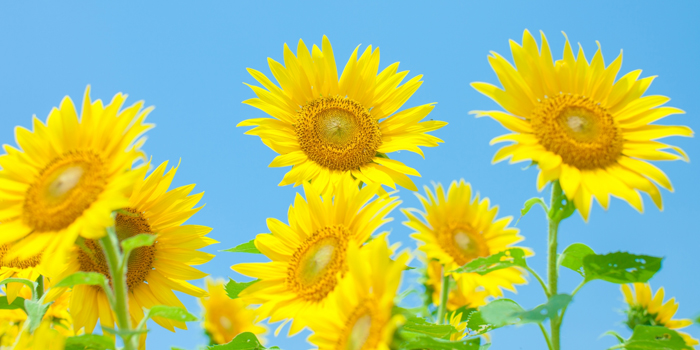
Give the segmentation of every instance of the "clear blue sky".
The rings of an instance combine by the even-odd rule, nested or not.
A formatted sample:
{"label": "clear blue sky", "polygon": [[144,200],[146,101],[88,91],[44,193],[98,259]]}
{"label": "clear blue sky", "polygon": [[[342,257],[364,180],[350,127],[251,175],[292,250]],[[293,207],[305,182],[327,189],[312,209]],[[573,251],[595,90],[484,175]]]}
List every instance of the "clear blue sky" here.
{"label": "clear blue sky", "polygon": [[[283,43],[295,47],[300,37],[308,44],[320,44],[322,35],[329,35],[340,68],[358,44],[381,47],[381,68],[400,60],[402,69],[424,75],[424,83],[406,106],[438,102],[430,117],[450,123],[436,133],[446,144],[426,150],[426,158],[407,152],[393,155],[421,172],[419,187],[432,181],[446,183],[462,177],[501,208],[501,215],[517,215],[524,200],[536,195],[536,170],[521,170],[522,165],[490,164],[495,148],[488,145],[490,139],[505,132],[496,122],[467,115],[469,110],[498,108],[493,102],[470,88],[470,81],[498,82],[485,57],[491,49],[509,58],[508,39],[520,40],[524,28],[546,32],[556,59],[560,57],[564,41],[561,30],[574,42],[581,42],[590,59],[599,40],[608,63],[624,48],[623,72],[643,68],[643,76],[659,75],[647,93],[671,96],[670,105],[686,110],[687,115],[667,117],[665,124],[685,124],[699,132],[700,92],[698,2],[607,1],[565,2],[482,1],[445,3],[405,2],[222,2],[42,2],[3,2],[0,6],[0,143],[14,143],[13,126],[29,126],[32,114],[44,119],[66,94],[80,100],[86,84],[92,84],[92,98],[110,99],[117,91],[128,93],[132,102],[142,99],[157,107],[148,120],[158,126],[151,131],[144,150],[157,162],[183,160],[174,184],[196,183],[207,205],[191,222],[215,228],[209,235],[222,243],[205,249],[218,255],[201,269],[215,276],[237,277],[228,267],[255,256],[216,252],[249,240],[266,229],[265,218],[274,217],[286,221],[286,211],[297,189],[277,186],[287,168],[266,168],[276,154],[235,124],[244,119],[267,116],[240,102],[255,95],[241,82],[254,83],[245,67],[268,72],[266,57],[281,61]],[[697,215],[699,211],[700,148],[696,139],[673,138],[669,142],[688,152],[692,163],[676,162],[659,164],[675,185],[676,193],[663,192],[665,209],[662,213],[645,197],[646,214],[640,215],[621,200],[613,200],[607,213],[596,205],[587,224],[577,216],[561,225],[561,246],[583,241],[600,253],[621,250],[666,257],[663,270],[651,281],[654,288],[662,286],[680,302],[679,317],[690,317],[700,313]],[[623,301],[618,286],[594,281],[577,295],[562,328],[564,349],[602,349],[613,345],[613,338],[599,336],[610,328],[629,335],[621,324]],[[493,349],[542,349],[546,347],[536,326],[532,325],[495,331]],[[538,253],[530,262],[539,271],[545,271],[545,217],[537,210],[519,222],[526,244]],[[149,349],[163,349],[171,345],[192,349],[205,341],[199,324],[191,324],[190,330],[174,333],[154,326],[148,338]],[[544,298],[535,281],[512,296],[527,308],[537,306]],[[392,232],[391,239],[412,247],[402,213],[394,211],[395,221],[384,227]],[[305,349],[305,334],[292,339],[278,338],[271,341],[287,349]],[[568,292],[580,282],[574,272],[562,271],[561,289]],[[399,192],[406,207],[419,205],[410,190]],[[200,313],[194,297],[180,296],[192,312]],[[693,325],[688,331],[699,339],[700,327]]]}

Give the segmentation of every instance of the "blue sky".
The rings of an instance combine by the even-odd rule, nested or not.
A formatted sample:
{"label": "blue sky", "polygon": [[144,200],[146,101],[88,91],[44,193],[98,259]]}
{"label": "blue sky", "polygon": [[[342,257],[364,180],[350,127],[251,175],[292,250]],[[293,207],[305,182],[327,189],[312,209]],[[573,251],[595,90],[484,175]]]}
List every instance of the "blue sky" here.
{"label": "blue sky", "polygon": [[[496,148],[488,145],[490,139],[506,132],[496,122],[467,115],[470,110],[498,109],[495,103],[470,88],[470,81],[498,82],[486,59],[490,49],[510,58],[508,39],[521,40],[523,29],[546,32],[556,59],[561,57],[564,30],[573,43],[580,42],[590,59],[599,40],[608,63],[624,48],[622,73],[643,68],[643,76],[659,75],[647,93],[671,96],[670,105],[685,110],[688,114],[666,118],[663,124],[683,124],[700,131],[698,90],[700,28],[697,24],[700,2],[631,2],[491,1],[442,3],[406,2],[196,2],[66,2],[2,2],[0,13],[0,143],[14,144],[14,125],[30,126],[32,114],[44,119],[66,94],[80,102],[86,84],[92,84],[92,97],[109,100],[117,92],[129,93],[131,103],[140,100],[157,107],[148,120],[156,124],[144,149],[157,162],[183,160],[174,184],[196,183],[207,204],[190,222],[214,227],[210,236],[222,243],[204,249],[218,255],[201,269],[215,276],[240,278],[228,268],[235,263],[260,259],[254,256],[217,252],[249,240],[266,229],[265,218],[273,217],[286,221],[286,211],[298,188],[276,186],[288,169],[266,167],[276,155],[255,137],[243,135],[244,129],[234,127],[241,120],[267,115],[240,102],[255,95],[241,82],[255,82],[245,71],[246,66],[268,73],[266,57],[281,61],[284,42],[295,48],[300,37],[308,44],[319,44],[324,33],[331,39],[340,69],[358,44],[381,47],[380,69],[398,60],[411,77],[423,73],[425,82],[405,107],[438,102],[430,117],[450,124],[434,134],[446,141],[440,147],[425,149],[426,158],[407,152],[391,155],[422,173],[415,181],[420,187],[435,181],[445,184],[462,177],[501,208],[500,215],[517,215],[524,200],[537,195],[535,169],[522,170],[523,165],[490,164]],[[577,216],[561,224],[560,246],[582,241],[600,253],[620,250],[665,257],[663,270],[651,280],[653,288],[662,286],[680,302],[679,317],[693,317],[700,312],[697,250],[700,246],[697,224],[700,170],[697,160],[700,148],[696,139],[676,138],[666,140],[688,152],[692,163],[670,162],[656,164],[670,176],[676,192],[663,191],[665,209],[660,213],[646,197],[643,216],[616,198],[607,212],[596,205],[587,224]],[[621,324],[623,301],[617,285],[593,281],[575,297],[563,326],[563,346],[567,349],[608,348],[615,340],[600,335],[610,329],[629,334]],[[494,331],[492,349],[541,349],[546,347],[536,326],[529,325]],[[537,209],[518,223],[526,239],[523,244],[537,252],[529,264],[544,273],[546,218]],[[171,345],[192,349],[205,341],[199,324],[191,324],[190,329],[173,334],[154,325],[148,339],[149,349],[163,349]],[[534,307],[545,299],[533,280],[514,294],[506,294],[526,307]],[[402,214],[396,209],[393,222],[383,227],[392,232],[390,238],[412,248]],[[304,349],[306,333],[291,339],[281,337],[271,340],[286,349]],[[562,271],[561,291],[570,291],[580,282],[575,272]],[[414,194],[401,189],[402,207],[418,207]],[[194,314],[200,312],[196,299],[181,294],[181,299]],[[685,329],[698,339],[700,326]]]}

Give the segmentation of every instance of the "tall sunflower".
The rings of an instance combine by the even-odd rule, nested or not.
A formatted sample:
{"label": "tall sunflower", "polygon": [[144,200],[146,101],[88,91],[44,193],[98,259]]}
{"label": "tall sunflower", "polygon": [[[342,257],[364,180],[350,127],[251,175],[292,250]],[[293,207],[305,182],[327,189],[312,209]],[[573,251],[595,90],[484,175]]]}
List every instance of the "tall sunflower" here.
{"label": "tall sunflower", "polygon": [[392,315],[392,310],[403,272],[409,259],[409,254],[404,252],[391,260],[391,251],[387,245],[386,235],[381,235],[361,249],[355,246],[348,247],[349,276],[341,281],[336,292],[329,299],[328,307],[314,317],[308,320],[309,326],[314,333],[307,340],[321,350],[361,349],[374,350],[389,350],[396,329],[403,321],[401,315]]}
{"label": "tall sunflower", "polygon": [[267,327],[256,323],[256,319],[257,315],[255,311],[250,309],[241,299],[231,299],[226,293],[223,280],[213,280],[207,277],[206,282],[208,296],[199,298],[203,311],[203,327],[211,339],[214,344],[223,344],[227,343],[240,333],[247,332],[251,332],[257,335],[259,340],[265,341],[259,337],[267,332]]}
{"label": "tall sunflower", "polygon": [[255,240],[255,246],[272,261],[264,263],[245,263],[232,266],[233,271],[261,280],[239,294],[247,304],[263,304],[257,309],[262,318],[270,316],[270,323],[286,319],[293,319],[289,332],[295,334],[305,327],[305,317],[313,318],[320,312],[328,295],[335,289],[338,282],[348,269],[347,250],[352,246],[359,246],[369,239],[378,227],[392,220],[385,216],[400,203],[396,197],[382,196],[372,200],[380,184],[372,184],[359,189],[356,181],[346,177],[339,184],[334,198],[326,196],[323,200],[313,186],[304,183],[306,202],[298,193],[288,213],[289,226],[273,218],[266,220],[271,234],[258,234]]}
{"label": "tall sunflower", "polygon": [[[435,185],[435,193],[425,186],[427,198],[419,194],[415,194],[423,204],[425,212],[414,209],[402,209],[408,220],[405,225],[417,231],[410,236],[419,241],[419,249],[425,253],[428,259],[434,259],[444,266],[445,274],[479,257],[487,257],[512,247],[511,245],[523,240],[517,228],[507,227],[513,217],[506,217],[495,220],[499,207],[491,207],[488,198],[480,200],[478,193],[472,200],[472,191],[470,185],[461,180],[459,182],[453,181],[446,195],[441,184]],[[490,296],[502,296],[501,287],[515,292],[515,284],[525,284],[525,272],[519,268],[512,267],[505,269],[497,270],[482,276],[476,273],[453,274],[455,279],[464,279],[471,286],[481,286]]]}
{"label": "tall sunflower", "polygon": [[[207,296],[205,291],[186,282],[202,278],[208,275],[191,266],[205,263],[212,259],[213,255],[196,250],[217,242],[205,235],[212,230],[206,226],[182,225],[202,207],[195,207],[204,193],[190,195],[195,185],[188,185],[168,190],[178,167],[173,167],[165,173],[168,163],[164,162],[147,177],[145,167],[137,172],[139,176],[127,201],[115,218],[115,230],[120,241],[141,234],[156,234],[157,238],[155,244],[134,249],[129,258],[127,276],[129,311],[133,321],[139,321],[144,317],[142,309],[160,305],[184,307],[172,290],[178,291],[197,297]],[[78,285],[73,288],[70,303],[70,310],[76,330],[84,328],[87,333],[92,332],[99,318],[101,325],[114,328],[115,319],[104,290],[96,286]],[[87,249],[76,247],[72,250],[64,276],[80,271],[101,273],[109,278],[109,271],[103,251],[96,240],[85,239],[84,244]],[[155,317],[154,322],[173,332],[174,328],[187,329],[184,322]]]}
{"label": "tall sunflower", "polygon": [[130,171],[134,162],[145,157],[139,149],[146,139],[138,137],[150,128],[151,124],[144,124],[144,119],[153,108],[142,110],[143,102],[139,102],[120,111],[127,96],[118,93],[106,107],[99,99],[91,103],[88,86],[85,93],[80,120],[71,98],[65,96],[60,106],[51,111],[45,124],[35,117],[33,121],[33,132],[17,126],[15,134],[19,149],[5,144],[6,154],[0,156],[0,224],[2,232],[0,244],[13,243],[12,248],[5,256],[5,260],[19,259],[23,260],[40,256],[46,271],[51,274],[59,272],[68,251],[78,236],[95,239],[105,235],[105,228],[113,224],[111,215],[114,210],[124,207],[127,203],[127,191],[135,181],[135,172]]}
{"label": "tall sunflower", "polygon": [[629,307],[627,311],[628,319],[626,324],[632,331],[637,325],[658,326],[662,326],[667,328],[676,330],[689,346],[693,347],[700,344],[698,340],[693,338],[688,334],[677,330],[688,326],[692,324],[692,320],[688,319],[672,319],[678,308],[678,304],[673,297],[664,303],[664,287],[659,288],[652,298],[651,285],[644,283],[635,283],[631,285],[622,285],[621,289],[625,299]]}
{"label": "tall sunflower", "polygon": [[523,36],[522,46],[512,40],[510,44],[515,63],[515,68],[503,57],[492,51],[489,61],[503,86],[503,90],[491,84],[477,82],[471,84],[475,89],[500,104],[506,111],[474,111],[477,117],[488,116],[498,121],[513,133],[494,138],[490,143],[513,142],[499,150],[492,161],[498,162],[510,157],[512,162],[531,160],[537,163],[540,170],[537,183],[539,191],[550,181],[558,180],[568,199],[572,200],[584,219],[588,218],[593,196],[607,210],[610,195],[621,198],[641,212],[643,208],[641,196],[636,190],[646,192],[658,207],[662,209],[662,198],[656,184],[673,191],[670,180],[662,171],[646,161],[688,159],[684,150],[655,140],[669,136],[693,136],[693,131],[688,127],[650,124],[669,115],[685,113],[679,109],[662,105],[671,100],[664,96],[642,96],[655,77],[639,78],[641,70],[632,71],[615,81],[622,62],[622,53],[606,68],[600,47],[589,64],[580,46],[576,58],[567,38],[562,60],[553,61],[548,43],[543,33],[541,49],[527,29]]}
{"label": "tall sunflower", "polygon": [[352,54],[339,80],[332,46],[324,35],[321,49],[314,45],[311,53],[300,39],[296,57],[285,43],[284,48],[284,65],[268,58],[270,68],[279,87],[262,73],[252,69],[247,70],[264,88],[248,85],[258,97],[243,102],[266,112],[274,118],[251,119],[241,122],[237,126],[256,126],[245,134],[259,135],[265,144],[279,154],[271,163],[271,167],[293,166],[279,185],[302,184],[311,180],[319,192],[331,191],[340,180],[343,174],[350,173],[356,178],[368,184],[379,183],[395,189],[395,184],[416,191],[415,185],[406,175],[420,176],[418,172],[398,161],[389,159],[385,153],[404,150],[424,155],[419,146],[434,147],[443,140],[426,133],[442,127],[448,123],[433,120],[421,122],[433,108],[435,104],[427,104],[397,112],[422,83],[420,74],[400,86],[408,71],[397,72],[399,63],[395,63],[378,73],[380,51],[369,46],[358,59],[358,46]]}

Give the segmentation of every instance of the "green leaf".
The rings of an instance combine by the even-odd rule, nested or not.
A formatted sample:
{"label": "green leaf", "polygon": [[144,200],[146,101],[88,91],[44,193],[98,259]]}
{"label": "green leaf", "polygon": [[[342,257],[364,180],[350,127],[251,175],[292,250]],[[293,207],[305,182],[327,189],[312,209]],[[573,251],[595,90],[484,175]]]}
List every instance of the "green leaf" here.
{"label": "green leaf", "polygon": [[176,307],[163,305],[157,305],[150,308],[146,314],[146,318],[160,317],[172,320],[183,322],[190,322],[199,320],[197,317],[191,314],[185,309],[180,307]]}
{"label": "green leaf", "polygon": [[622,344],[616,345],[608,349],[646,350],[692,350],[692,347],[688,346],[680,335],[676,331],[660,326],[650,326],[638,325],[635,328],[631,337]]}
{"label": "green leaf", "polygon": [[126,239],[121,242],[121,245],[125,256],[128,256],[129,253],[135,249],[141,247],[149,246],[153,245],[156,240],[157,235],[145,233],[142,233]]}
{"label": "green leaf", "polygon": [[521,216],[517,219],[515,226],[519,221],[519,220],[527,214],[535,204],[538,204],[544,209],[545,213],[549,213],[549,209],[543,198],[535,197],[529,199],[524,203],[524,207],[521,210]]}
{"label": "green leaf", "polygon": [[527,266],[525,259],[525,252],[519,248],[511,248],[490,256],[489,257],[479,258],[475,259],[461,267],[451,272],[464,273],[470,273],[474,272],[479,274],[484,275],[493,271],[516,266],[525,267]]}
{"label": "green leaf", "polygon": [[0,296],[0,310],[4,309],[5,310],[20,309],[24,310],[24,303],[25,299],[18,297],[15,298],[12,303],[8,303],[8,300],[6,296],[2,296],[1,298]]}
{"label": "green leaf", "polygon": [[419,317],[414,316],[407,319],[405,324],[402,326],[402,330],[414,333],[417,333],[425,335],[436,338],[448,339],[450,335],[458,331],[451,325],[440,325],[428,322],[424,319]]}
{"label": "green leaf", "polygon": [[399,350],[429,349],[432,350],[480,350],[480,338],[473,338],[465,340],[453,341],[416,334],[408,332],[401,332],[400,335],[402,339],[398,345]]}
{"label": "green leaf", "polygon": [[30,332],[34,332],[39,325],[45,313],[48,308],[53,302],[45,304],[39,300],[24,300],[24,308],[27,314],[27,320],[29,327]]}
{"label": "green leaf", "polygon": [[232,340],[229,343],[221,345],[216,345],[207,347],[208,350],[262,350],[267,349],[261,345],[257,338],[253,333],[249,332],[245,332],[238,335]]}
{"label": "green leaf", "polygon": [[59,282],[53,287],[72,287],[76,285],[91,285],[102,286],[103,288],[108,285],[108,280],[103,274],[95,272],[76,272],[66,277]]}
{"label": "green leaf", "polygon": [[509,299],[497,299],[482,307],[479,310],[480,317],[494,328],[503,327],[503,326],[515,324],[519,322],[519,318],[516,314],[524,312],[524,309],[514,301]]}
{"label": "green leaf", "polygon": [[261,254],[261,253],[256,247],[254,243],[255,240],[251,240],[251,241],[241,244],[233,248],[222,250],[225,252],[233,252],[257,254]]}
{"label": "green leaf", "polygon": [[484,319],[482,313],[479,311],[474,311],[469,314],[467,320],[467,327],[470,331],[470,335],[480,335],[488,332],[496,328],[498,328],[485,320]]}
{"label": "green leaf", "polygon": [[65,350],[94,350],[111,349],[115,349],[115,342],[110,337],[101,335],[91,334],[85,334],[78,336],[74,336],[66,338],[65,346]]}
{"label": "green leaf", "polygon": [[31,289],[32,293],[32,298],[36,298],[36,291],[37,283],[28,279],[18,278],[8,278],[1,281],[0,280],[0,285],[5,285],[9,283],[21,283],[26,285]]}
{"label": "green leaf", "polygon": [[592,280],[599,279],[614,283],[622,284],[629,283],[645,283],[657,272],[661,269],[661,265],[663,258],[654,257],[646,255],[636,255],[624,252],[616,252],[603,255],[589,255],[583,258],[583,267],[586,280]]}
{"label": "green leaf", "polygon": [[519,323],[540,323],[549,318],[555,317],[559,312],[562,309],[568,305],[572,301],[572,296],[567,294],[558,294],[551,297],[548,302],[528,311],[517,312],[512,315],[520,318]]}
{"label": "green leaf", "polygon": [[230,281],[226,284],[225,288],[228,295],[231,299],[237,299],[240,292],[241,292],[245,289],[253,284],[258,282],[260,280],[256,280],[248,282],[237,282],[232,279],[230,279]]}
{"label": "green leaf", "polygon": [[595,255],[594,250],[582,243],[573,243],[565,249],[562,253],[559,258],[559,265],[566,267],[580,274],[581,276],[585,277],[583,269],[583,260],[586,256],[591,255]]}

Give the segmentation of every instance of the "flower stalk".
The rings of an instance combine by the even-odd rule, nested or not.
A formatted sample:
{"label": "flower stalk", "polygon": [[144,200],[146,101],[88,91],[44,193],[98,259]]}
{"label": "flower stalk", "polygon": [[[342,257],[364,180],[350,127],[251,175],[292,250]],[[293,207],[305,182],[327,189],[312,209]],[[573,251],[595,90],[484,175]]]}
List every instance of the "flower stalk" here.
{"label": "flower stalk", "polygon": [[133,336],[128,309],[128,290],[126,282],[127,264],[123,263],[125,258],[121,251],[116,233],[113,229],[107,229],[108,234],[99,240],[105,254],[110,273],[112,293],[107,292],[108,296],[111,295],[109,299],[110,305],[116,316],[117,323],[124,346],[123,350],[136,350],[138,347],[138,337]]}
{"label": "flower stalk", "polygon": [[440,303],[438,308],[437,323],[440,324],[446,324],[445,316],[447,308],[448,299],[449,293],[449,281],[450,275],[446,273],[444,265],[442,271],[442,277],[441,292]]}

